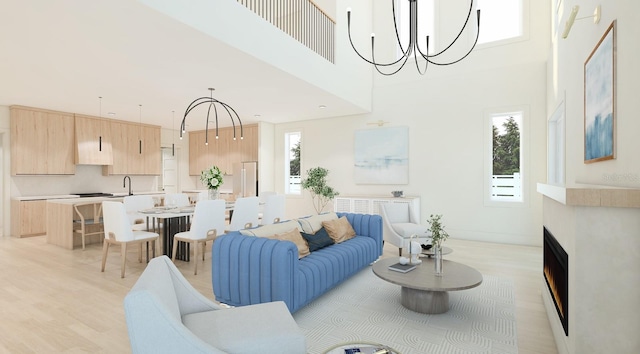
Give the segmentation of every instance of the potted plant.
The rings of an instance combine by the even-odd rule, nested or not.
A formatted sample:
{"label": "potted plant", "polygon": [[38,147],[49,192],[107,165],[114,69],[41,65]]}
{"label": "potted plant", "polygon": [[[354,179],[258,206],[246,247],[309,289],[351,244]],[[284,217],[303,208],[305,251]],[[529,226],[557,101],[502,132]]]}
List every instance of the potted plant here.
{"label": "potted plant", "polygon": [[314,207],[317,213],[320,214],[331,199],[340,194],[331,187],[327,185],[326,178],[329,172],[327,169],[320,167],[315,167],[307,170],[307,178],[302,180],[301,183],[302,188],[309,190],[312,196]]}
{"label": "potted plant", "polygon": [[431,214],[429,219],[426,221],[430,224],[429,230],[431,233],[432,242],[435,261],[435,273],[438,277],[442,275],[442,244],[450,235],[445,231],[441,221],[442,215],[437,215]]}
{"label": "potted plant", "polygon": [[209,199],[213,200],[218,198],[218,188],[222,185],[223,181],[223,175],[220,169],[216,166],[212,166],[211,168],[203,170],[201,173],[200,179],[209,192]]}

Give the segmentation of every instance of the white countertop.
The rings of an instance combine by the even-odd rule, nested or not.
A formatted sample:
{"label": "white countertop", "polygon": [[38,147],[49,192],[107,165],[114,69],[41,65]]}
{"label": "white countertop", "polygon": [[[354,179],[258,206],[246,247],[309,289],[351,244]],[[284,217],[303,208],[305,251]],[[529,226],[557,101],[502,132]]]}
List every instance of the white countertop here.
{"label": "white countertop", "polygon": [[[70,194],[66,195],[57,195],[35,196],[28,196],[12,197],[13,200],[23,201],[40,200],[47,200],[70,199],[74,199],[81,198],[77,195],[73,195]],[[159,191],[150,191],[136,192],[134,191],[133,195],[162,195],[166,193]],[[99,197],[97,198],[112,199],[117,199],[117,197],[123,197],[129,194],[126,192],[118,192],[112,193],[114,197]],[[94,199],[96,198],[82,198],[83,200]]]}

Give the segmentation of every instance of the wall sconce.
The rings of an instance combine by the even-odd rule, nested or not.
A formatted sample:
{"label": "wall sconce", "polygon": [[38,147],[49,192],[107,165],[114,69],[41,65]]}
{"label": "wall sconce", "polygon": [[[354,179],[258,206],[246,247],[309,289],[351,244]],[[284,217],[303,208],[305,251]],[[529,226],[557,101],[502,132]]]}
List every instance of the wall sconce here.
{"label": "wall sconce", "polygon": [[574,23],[574,21],[584,19],[593,18],[594,24],[598,24],[600,20],[601,16],[601,7],[599,4],[595,9],[593,15],[579,18],[576,18],[577,14],[579,10],[579,6],[575,5],[572,10],[565,24],[564,30],[562,34],[562,38],[565,39],[567,38]]}

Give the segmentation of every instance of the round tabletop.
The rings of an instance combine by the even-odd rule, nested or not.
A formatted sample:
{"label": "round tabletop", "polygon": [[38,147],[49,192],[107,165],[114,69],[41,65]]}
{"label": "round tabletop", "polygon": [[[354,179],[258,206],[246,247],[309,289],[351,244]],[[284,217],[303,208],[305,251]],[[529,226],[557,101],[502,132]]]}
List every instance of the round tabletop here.
{"label": "round tabletop", "polygon": [[[424,255],[429,257],[434,256],[434,251],[433,247],[427,250],[423,250],[421,251],[421,255]],[[442,255],[446,255],[451,253],[454,251],[450,248],[445,246],[442,246]]]}
{"label": "round tabletop", "polygon": [[417,265],[415,269],[405,273],[389,270],[388,266],[399,262],[397,257],[379,259],[372,267],[374,274],[386,281],[411,289],[431,291],[452,291],[469,289],[478,286],[482,283],[483,278],[480,272],[473,268],[463,264],[447,260],[443,260],[443,276],[436,276],[434,273],[434,264],[435,260],[432,258],[423,258],[421,264]]}

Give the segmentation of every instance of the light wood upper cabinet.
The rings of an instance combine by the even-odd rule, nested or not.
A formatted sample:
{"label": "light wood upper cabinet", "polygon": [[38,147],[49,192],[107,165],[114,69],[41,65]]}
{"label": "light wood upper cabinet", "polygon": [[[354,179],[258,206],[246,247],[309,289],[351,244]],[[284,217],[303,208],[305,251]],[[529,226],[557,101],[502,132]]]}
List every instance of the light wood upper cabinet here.
{"label": "light wood upper cabinet", "polygon": [[12,106],[10,110],[11,114],[11,175],[69,175],[75,173],[74,154],[75,150],[74,137],[74,114],[17,106]]}
{"label": "light wood upper cabinet", "polygon": [[110,175],[160,175],[162,170],[160,127],[156,126],[141,125],[133,123],[111,121],[110,128],[113,152],[113,165],[103,167],[103,174]]}
{"label": "light wood upper cabinet", "polygon": [[189,174],[193,176],[199,176],[201,171],[214,165],[218,166],[224,173],[231,174],[235,163],[246,161],[257,161],[258,157],[258,125],[243,126],[244,134],[244,139],[240,139],[240,132],[239,127],[236,127],[236,140],[233,140],[233,127],[219,128],[219,138],[215,140],[215,129],[209,129],[209,144],[205,145],[205,131],[197,131],[189,133]]}
{"label": "light wood upper cabinet", "polygon": [[75,159],[76,164],[101,165],[113,165],[113,154],[110,133],[109,121],[103,119],[80,115],[75,114],[75,121],[76,152]]}

